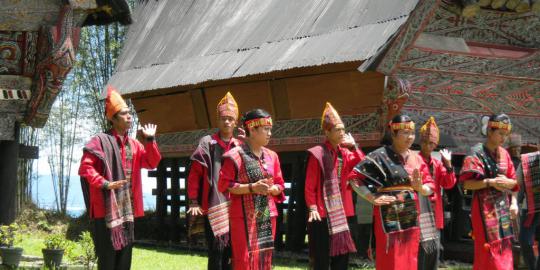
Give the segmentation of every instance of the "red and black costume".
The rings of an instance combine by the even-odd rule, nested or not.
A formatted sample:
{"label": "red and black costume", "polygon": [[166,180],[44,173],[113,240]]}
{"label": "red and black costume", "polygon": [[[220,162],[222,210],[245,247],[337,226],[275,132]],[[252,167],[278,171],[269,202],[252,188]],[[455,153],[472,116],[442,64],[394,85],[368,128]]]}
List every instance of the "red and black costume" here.
{"label": "red and black costume", "polygon": [[[352,190],[347,181],[347,177],[352,168],[365,156],[359,148],[353,151],[339,146],[334,147],[327,141],[308,150],[309,156],[307,165],[305,185],[305,200],[309,210],[318,212],[322,220],[309,223],[309,234],[310,266],[315,269],[348,269],[348,253],[357,252],[351,235],[349,223],[353,223],[355,214],[352,196]],[[343,123],[339,115],[328,102],[323,113],[322,126],[323,130],[330,130],[335,126]]]}
{"label": "red and black costume", "polygon": [[[474,191],[471,212],[475,253],[473,269],[513,269],[512,245],[511,240],[513,236],[512,224],[510,214],[510,194],[498,190],[492,187],[488,187]],[[490,152],[485,145],[480,143],[474,146],[471,151],[466,157],[460,175],[460,181],[464,182],[469,180],[482,181],[488,178],[493,178],[500,174],[504,175],[510,179],[516,179],[515,169],[509,154],[503,147],[498,147],[494,153]],[[517,184],[512,191],[516,191],[520,188]]]}
{"label": "red and black costume", "polygon": [[[228,194],[224,194],[218,190],[219,173],[221,168],[223,154],[236,146],[240,145],[239,141],[233,138],[226,142],[221,139],[219,132],[212,135],[207,135],[200,139],[198,146],[191,157],[192,162],[188,178],[188,198],[190,201],[190,207],[201,207],[204,216],[202,222],[196,222],[193,224],[200,224],[201,229],[204,222],[204,230],[207,242],[208,258],[208,269],[213,269],[217,270],[226,269],[230,269],[230,259],[231,255],[230,244],[230,235],[228,210],[230,204]],[[238,119],[238,107],[236,102],[231,94],[227,93],[218,104],[217,109],[218,113],[218,117],[227,116]],[[197,231],[200,229],[195,229],[191,226],[190,231]],[[189,217],[197,220],[199,217]]]}
{"label": "red and black costume", "polygon": [[[141,178],[141,168],[152,169],[156,168],[161,158],[156,142],[152,138],[148,138],[143,146],[139,141],[131,138],[126,134],[120,134],[112,130],[106,133],[100,133],[95,136],[85,145],[80,166],[78,173],[81,177],[81,184],[89,216],[93,222],[94,227],[92,233],[97,256],[99,269],[129,269],[131,264],[131,256],[134,227],[134,219],[144,215]],[[118,93],[110,88],[106,102],[107,117],[111,119],[114,114],[127,106]],[[107,189],[108,184],[118,180],[127,180],[127,184],[120,188],[113,190]]]}
{"label": "red and black costume", "polygon": [[[232,260],[234,269],[260,270],[271,269],[274,240],[276,228],[276,218],[278,214],[276,204],[284,201],[285,197],[282,191],[278,196],[262,195],[253,193],[241,195],[230,194],[230,201],[229,216],[231,232]],[[259,180],[267,178],[273,178],[273,184],[278,186],[280,190],[284,191],[284,180],[281,172],[279,159],[276,153],[263,146],[261,158],[254,155],[247,144],[230,149],[224,156],[219,181],[219,191],[226,192],[231,188],[243,184],[255,183]]]}
{"label": "red and black costume", "polygon": [[[456,178],[451,166],[448,167],[439,160],[432,157],[430,152],[428,157],[421,155],[422,159],[428,166],[430,174],[434,182],[434,186],[433,195],[429,197],[431,204],[430,210],[434,215],[435,223],[440,240],[441,231],[444,226],[444,216],[442,192],[443,189],[450,189],[456,184]],[[419,248],[418,268],[419,270],[428,269],[438,269],[438,264],[440,255],[441,245],[440,241],[437,241],[437,248],[428,251],[423,248]],[[438,145],[440,137],[439,129],[433,117],[430,117],[426,123],[420,128],[420,137],[422,143],[433,143]]]}

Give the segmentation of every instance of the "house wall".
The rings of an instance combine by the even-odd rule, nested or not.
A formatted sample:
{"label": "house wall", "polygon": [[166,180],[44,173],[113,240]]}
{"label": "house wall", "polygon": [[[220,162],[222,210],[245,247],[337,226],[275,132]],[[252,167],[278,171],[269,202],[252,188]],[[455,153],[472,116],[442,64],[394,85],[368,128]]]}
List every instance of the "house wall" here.
{"label": "house wall", "polygon": [[320,118],[322,110],[326,101],[331,102],[341,115],[353,115],[364,113],[377,112],[381,105],[384,83],[384,75],[373,72],[361,73],[355,70],[344,71],[256,81],[235,83],[226,83],[222,85],[185,90],[160,96],[142,97],[132,99],[142,123],[151,122],[158,125],[160,133],[169,133],[211,128],[216,128],[216,113],[215,109],[220,99],[229,91],[233,94],[239,105],[241,113],[254,108],[262,108],[271,113],[276,120],[284,120],[314,118]]}

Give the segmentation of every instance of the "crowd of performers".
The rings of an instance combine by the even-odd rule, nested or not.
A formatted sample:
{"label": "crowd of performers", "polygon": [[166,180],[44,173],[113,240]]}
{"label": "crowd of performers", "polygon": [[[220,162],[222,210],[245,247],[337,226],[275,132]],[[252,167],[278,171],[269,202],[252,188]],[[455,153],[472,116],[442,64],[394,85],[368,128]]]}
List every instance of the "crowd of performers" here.
{"label": "crowd of performers", "polygon": [[[452,154],[447,149],[440,150],[441,160],[431,157],[439,142],[439,130],[433,116],[419,129],[421,150],[417,152],[410,149],[415,139],[416,124],[406,115],[396,115],[388,125],[389,143],[365,155],[350,134],[345,133],[346,128],[338,113],[330,103],[326,103],[321,120],[321,129],[326,139],[324,143],[308,149],[305,185],[310,263],[312,269],[348,269],[350,253],[357,252],[351,229],[357,221],[353,197],[354,192],[371,204],[375,239],[375,261],[377,269],[437,269],[441,247],[441,232],[444,226],[442,192],[453,187],[459,181],[465,189],[473,191],[471,215],[474,244],[474,269],[513,269],[512,240],[514,233],[512,221],[521,216],[520,239],[523,256],[530,270],[538,266],[538,260],[533,249],[535,230],[540,220],[540,151],[519,156],[519,150],[509,152],[502,147],[512,130],[511,119],[505,114],[493,115],[482,124],[485,142],[472,146],[456,179],[452,165]],[[271,269],[276,231],[277,205],[285,200],[285,187],[278,155],[266,147],[271,138],[273,121],[269,113],[261,109],[250,110],[240,117],[238,106],[232,94],[228,93],[217,105],[218,132],[201,138],[192,156],[188,179],[189,214],[205,231],[208,249],[208,269]],[[92,233],[97,252],[99,269],[130,269],[134,219],[143,215],[140,168],[156,168],[161,157],[154,139],[157,126],[149,124],[143,127],[144,144],[126,136],[132,120],[130,111],[118,93],[110,88],[106,101],[106,114],[113,127],[110,131],[96,135],[85,147],[79,173],[94,229]]]}

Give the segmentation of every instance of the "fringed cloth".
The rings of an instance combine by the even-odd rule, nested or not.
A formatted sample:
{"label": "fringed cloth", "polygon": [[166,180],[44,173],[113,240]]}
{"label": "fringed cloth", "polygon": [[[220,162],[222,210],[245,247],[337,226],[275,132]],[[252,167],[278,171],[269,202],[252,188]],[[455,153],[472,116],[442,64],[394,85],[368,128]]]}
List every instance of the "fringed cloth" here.
{"label": "fringed cloth", "polygon": [[[218,190],[219,172],[221,168],[221,160],[224,150],[209,134],[200,140],[197,148],[191,157],[191,161],[198,162],[203,166],[207,168],[209,185],[210,187],[208,205],[208,219],[213,233],[216,240],[214,242],[219,250],[223,250],[224,247],[228,246],[230,241],[229,224],[229,208],[230,202],[226,196]],[[194,222],[204,229],[204,221],[201,217],[202,222]],[[196,230],[197,226],[193,228]]]}
{"label": "fringed cloth", "polygon": [[524,184],[527,201],[527,216],[524,222],[525,227],[530,227],[532,223],[535,213],[540,212],[540,152],[535,152],[521,155],[521,167],[522,169],[520,173]]}
{"label": "fringed cloth", "polygon": [[[108,181],[112,182],[125,179],[129,182],[120,188],[113,190],[103,190],[105,203],[105,221],[107,226],[111,232],[111,240],[114,249],[119,250],[131,244],[134,239],[134,218],[132,206],[131,191],[132,152],[129,140],[125,146],[126,152],[126,157],[125,172],[122,166],[122,155],[116,139],[112,134],[99,133],[82,149],[98,157],[103,163],[104,172],[101,173]],[[84,185],[89,185],[84,180],[80,182]],[[82,190],[88,190],[87,186]]]}
{"label": "fringed cloth", "polygon": [[[436,226],[436,223],[433,205],[429,197],[423,196],[419,196],[420,216],[419,215],[420,229],[420,243],[426,254],[431,254],[436,253],[440,246],[440,235],[438,230]],[[434,178],[433,167],[425,164],[429,166],[429,171],[432,177]],[[416,157],[420,158],[418,155]]]}
{"label": "fringed cloth", "polygon": [[400,186],[395,186],[397,187],[385,188],[379,190],[378,194],[392,196],[396,197],[396,201],[388,205],[384,205],[380,206],[380,216],[383,226],[384,233],[388,236],[386,250],[388,252],[389,245],[397,235],[401,233],[405,238],[401,240],[407,241],[409,237],[408,231],[418,227],[418,215],[414,191],[410,187]]}
{"label": "fringed cloth", "polygon": [[328,227],[330,238],[330,256],[336,256],[344,254],[356,252],[356,248],[352,239],[343,205],[343,201],[341,195],[341,170],[343,166],[343,160],[341,156],[341,152],[337,150],[338,167],[335,166],[334,159],[330,149],[324,145],[319,145],[308,150],[318,162],[322,172],[323,178],[323,192],[325,207],[327,214]]}

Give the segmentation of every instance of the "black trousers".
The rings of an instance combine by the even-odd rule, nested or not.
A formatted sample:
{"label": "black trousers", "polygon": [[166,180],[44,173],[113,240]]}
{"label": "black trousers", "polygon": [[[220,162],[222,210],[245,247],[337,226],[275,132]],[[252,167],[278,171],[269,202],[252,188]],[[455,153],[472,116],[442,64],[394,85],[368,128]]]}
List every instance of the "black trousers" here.
{"label": "black trousers", "polygon": [[374,243],[374,239],[372,235],[372,228],[373,224],[356,224],[356,230],[352,226],[351,230],[356,233],[353,234],[358,255],[361,256],[359,257],[365,259],[369,259],[368,252],[371,247],[370,245]]}
{"label": "black trousers", "polygon": [[132,244],[119,251],[115,251],[112,245],[110,229],[106,227],[105,219],[95,219],[93,222],[93,229],[92,236],[95,247],[95,251],[98,259],[98,270],[128,270],[131,268],[132,252],[133,246]]}
{"label": "black trousers", "polygon": [[[310,263],[310,269],[319,270],[326,270],[330,269],[335,270],[348,270],[349,254],[330,257],[330,237],[329,235],[327,219],[324,218],[320,221],[314,221],[308,224],[309,241]],[[352,224],[356,219],[353,217],[348,217],[349,228],[352,228]]]}
{"label": "black trousers", "polygon": [[[436,270],[438,269],[441,246],[437,247],[433,252],[427,253],[424,249],[420,243],[418,253],[418,270]],[[442,231],[438,231],[440,237]]]}
{"label": "black trousers", "polygon": [[227,270],[231,269],[231,243],[226,247],[222,250],[219,250],[215,242],[216,240],[214,236],[207,216],[205,216],[205,234],[207,243],[208,251],[208,270]]}

